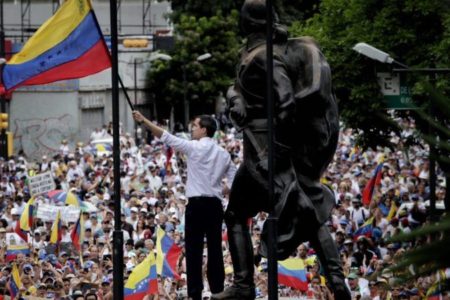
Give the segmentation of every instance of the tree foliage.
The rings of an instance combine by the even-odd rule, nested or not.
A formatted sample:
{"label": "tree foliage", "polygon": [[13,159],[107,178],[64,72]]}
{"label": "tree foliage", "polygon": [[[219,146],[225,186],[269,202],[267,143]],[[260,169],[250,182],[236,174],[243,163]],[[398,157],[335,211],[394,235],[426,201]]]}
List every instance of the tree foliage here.
{"label": "tree foliage", "polygon": [[[357,42],[365,42],[391,54],[395,59],[413,67],[438,67],[449,66],[450,34],[449,10],[446,1],[434,0],[323,0],[319,8],[319,12],[306,22],[295,22],[291,27],[292,35],[310,35],[318,40],[332,68],[334,84],[342,116],[347,126],[361,130],[360,143],[365,146],[385,145],[391,131],[396,131],[397,127],[387,115],[384,102],[377,83],[377,72],[389,71],[389,67],[358,55],[351,49]],[[409,80],[419,95],[424,82],[430,79],[410,75]],[[441,86],[448,85],[448,79],[442,78],[437,84]]]}
{"label": "tree foliage", "polygon": [[[166,103],[177,106],[182,100],[185,92],[193,113],[203,110],[203,112],[211,112],[213,103],[221,91],[226,91],[227,86],[231,84],[234,76],[235,64],[240,42],[237,36],[237,23],[238,13],[234,10],[226,17],[219,11],[211,17],[198,17],[186,14],[182,14],[175,28],[175,48],[170,54],[172,58],[170,61],[155,61],[149,72],[149,83],[157,101],[158,105]],[[197,57],[205,53],[210,53],[213,57],[201,62],[197,61]],[[198,106],[210,106],[202,109]],[[176,115],[180,118],[180,111]]]}

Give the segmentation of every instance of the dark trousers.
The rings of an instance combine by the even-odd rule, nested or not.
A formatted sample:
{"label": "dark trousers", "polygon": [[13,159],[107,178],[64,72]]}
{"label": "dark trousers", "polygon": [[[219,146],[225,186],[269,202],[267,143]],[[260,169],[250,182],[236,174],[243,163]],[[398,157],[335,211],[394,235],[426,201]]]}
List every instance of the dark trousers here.
{"label": "dark trousers", "polygon": [[207,251],[208,255],[207,262],[207,276],[210,289],[212,293],[218,293],[222,291],[224,287],[224,269],[222,249],[222,232],[223,208],[220,199],[213,197],[191,197],[186,208],[185,219],[185,241],[188,296],[195,300],[200,299],[203,288],[202,269],[204,242],[204,238],[206,235],[207,243]]}

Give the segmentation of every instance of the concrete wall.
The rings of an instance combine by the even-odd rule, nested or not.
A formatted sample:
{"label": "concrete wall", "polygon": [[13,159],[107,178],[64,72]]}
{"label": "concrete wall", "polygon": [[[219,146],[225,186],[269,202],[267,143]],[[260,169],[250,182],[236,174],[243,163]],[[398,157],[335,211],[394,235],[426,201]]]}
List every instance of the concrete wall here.
{"label": "concrete wall", "polygon": [[45,154],[49,154],[58,150],[62,139],[67,139],[71,141],[75,141],[79,126],[78,103],[78,94],[75,90],[57,93],[45,92],[14,92],[14,99],[10,104],[10,112],[13,112],[10,117],[10,129],[14,134],[14,148],[16,152],[22,149],[28,157],[38,158]]}
{"label": "concrete wall", "polygon": [[[10,123],[10,130],[14,135],[14,149],[16,154],[19,150],[23,150],[28,157],[36,159],[45,154],[57,153],[62,139],[67,139],[72,147],[78,142],[88,143],[90,135],[94,129],[112,122],[112,102],[111,89],[50,91],[51,85],[21,88],[13,93],[13,101],[9,103]],[[122,131],[134,135],[135,124],[131,114],[131,110],[122,91],[119,96],[119,115]],[[137,107],[147,113],[150,108],[144,92],[140,89],[137,93]],[[134,91],[129,91],[132,103],[134,104]]]}

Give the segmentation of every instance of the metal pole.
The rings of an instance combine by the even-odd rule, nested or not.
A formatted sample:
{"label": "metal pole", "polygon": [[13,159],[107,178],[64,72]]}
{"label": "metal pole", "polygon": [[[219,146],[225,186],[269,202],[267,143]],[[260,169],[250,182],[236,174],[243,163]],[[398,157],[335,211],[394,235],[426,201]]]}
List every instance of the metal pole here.
{"label": "metal pole", "polygon": [[[5,44],[4,23],[4,1],[0,0],[0,58],[5,58]],[[8,156],[7,149],[7,140],[6,129],[2,129],[0,133],[0,156],[7,160]],[[0,94],[0,112],[2,113],[6,113],[6,100],[4,94]]]}
{"label": "metal pole", "polygon": [[399,68],[395,68],[391,70],[394,72],[401,73],[430,73],[434,74],[443,73],[450,73],[450,68],[409,68],[405,69]]}
{"label": "metal pole", "polygon": [[[134,107],[136,107],[137,103],[137,60],[138,59],[134,58],[134,94]],[[137,130],[138,126],[137,122],[134,122],[135,137],[135,141],[137,141],[138,137],[137,136]]]}
{"label": "metal pole", "polygon": [[277,276],[278,272],[277,267],[277,218],[274,214],[275,203],[274,194],[274,139],[275,141],[273,126],[274,105],[273,100],[273,26],[273,17],[272,0],[266,0],[266,26],[267,68],[266,89],[268,116],[268,177],[269,189],[268,193],[270,206],[269,216],[266,222],[268,222],[268,300],[278,300],[278,280]]}
{"label": "metal pole", "polygon": [[120,184],[120,159],[119,136],[119,87],[118,64],[118,53],[117,10],[117,4],[116,0],[110,0],[110,17],[111,47],[112,77],[112,110],[113,132],[113,164],[114,168],[113,172],[114,178],[114,221],[113,244],[113,276],[114,280],[113,291],[114,299],[123,299],[124,294],[123,253],[123,235],[121,223],[121,207]]}

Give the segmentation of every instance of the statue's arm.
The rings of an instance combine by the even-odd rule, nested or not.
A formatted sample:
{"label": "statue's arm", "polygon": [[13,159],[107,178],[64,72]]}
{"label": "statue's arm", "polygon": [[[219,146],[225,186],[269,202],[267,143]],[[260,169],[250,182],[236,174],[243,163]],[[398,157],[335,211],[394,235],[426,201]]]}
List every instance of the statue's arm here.
{"label": "statue's arm", "polygon": [[242,95],[240,93],[237,88],[236,84],[231,86],[230,86],[227,92],[226,98],[228,103],[230,120],[231,120],[233,125],[237,130],[241,130],[245,127],[245,123],[247,118],[247,113]]}

